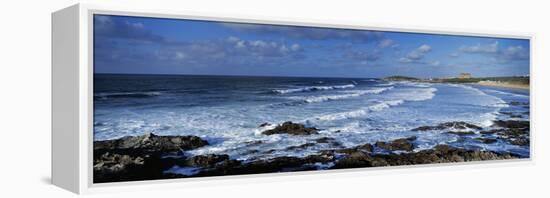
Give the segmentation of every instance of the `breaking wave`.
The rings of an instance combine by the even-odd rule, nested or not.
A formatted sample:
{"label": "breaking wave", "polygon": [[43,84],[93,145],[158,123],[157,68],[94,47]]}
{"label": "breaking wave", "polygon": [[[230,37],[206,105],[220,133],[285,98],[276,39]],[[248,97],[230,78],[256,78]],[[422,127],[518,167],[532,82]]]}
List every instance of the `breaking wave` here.
{"label": "breaking wave", "polygon": [[279,94],[284,94],[300,92],[320,91],[325,90],[342,89],[346,89],[353,88],[356,86],[353,84],[345,84],[347,85],[328,86],[312,86],[299,88],[287,89],[280,89],[272,90],[272,92]]}

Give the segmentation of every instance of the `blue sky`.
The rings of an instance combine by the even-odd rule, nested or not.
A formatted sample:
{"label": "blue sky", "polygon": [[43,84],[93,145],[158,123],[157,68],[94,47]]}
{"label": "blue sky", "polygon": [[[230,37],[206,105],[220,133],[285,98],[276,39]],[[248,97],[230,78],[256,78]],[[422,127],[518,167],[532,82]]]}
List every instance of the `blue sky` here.
{"label": "blue sky", "polygon": [[475,76],[508,76],[529,74],[529,40],[458,36],[394,32],[264,25],[135,17],[97,15],[94,18],[94,67],[96,73],[178,74],[230,75],[275,76],[365,77],[381,77],[393,75],[402,75],[420,77],[446,77],[455,76],[463,72],[468,72]]}

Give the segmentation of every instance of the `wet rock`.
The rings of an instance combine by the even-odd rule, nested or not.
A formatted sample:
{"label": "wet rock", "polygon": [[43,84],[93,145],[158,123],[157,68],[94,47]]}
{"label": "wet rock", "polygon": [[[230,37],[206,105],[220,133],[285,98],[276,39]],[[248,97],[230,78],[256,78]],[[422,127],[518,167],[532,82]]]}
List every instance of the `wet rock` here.
{"label": "wet rock", "polygon": [[509,139],[509,142],[514,145],[523,146],[529,146],[530,144],[530,140],[527,138],[512,138],[514,139]]}
{"label": "wet rock", "polygon": [[497,139],[491,138],[475,138],[476,140],[486,144],[491,144],[497,142]]}
{"label": "wet rock", "polygon": [[511,118],[520,118],[524,117],[520,114],[512,112],[499,112],[502,113],[500,114],[507,115]]}
{"label": "wet rock", "polygon": [[463,136],[470,135],[474,135],[476,134],[472,131],[451,131],[446,133],[451,134],[453,134]]}
{"label": "wet rock", "polygon": [[270,124],[266,122],[261,124],[260,123],[259,127],[265,127],[270,125]]}
{"label": "wet rock", "polygon": [[357,146],[351,148],[347,148],[341,149],[336,150],[336,152],[340,153],[349,154],[360,151],[363,152],[372,152],[374,147],[373,146],[372,144],[367,144],[369,143]]}
{"label": "wet rock", "polygon": [[109,153],[104,153],[104,154],[94,160],[94,165],[93,167],[94,171],[116,173],[125,171],[127,167],[132,166],[142,166],[144,163],[144,159],[141,157],[135,157],[128,155],[124,155]]}
{"label": "wet rock", "polygon": [[315,143],[306,143],[296,146],[290,146],[285,149],[287,150],[293,150],[300,149],[304,149],[308,147],[315,146]]}
{"label": "wet rock", "polygon": [[334,147],[340,147],[342,146],[341,143],[336,141],[337,140],[331,137],[322,137],[320,138],[314,140],[314,141],[321,144],[329,144],[333,146]]}
{"label": "wet rock", "polygon": [[208,142],[195,136],[158,136],[151,133],[142,136],[126,137],[114,140],[96,141],[94,143],[93,166],[94,182],[99,183],[105,182],[124,181],[145,180],[163,178],[163,170],[175,165],[184,164],[185,158],[180,158],[164,157],[165,154],[188,150],[208,145]]}
{"label": "wet rock", "polygon": [[99,183],[121,181],[130,181],[141,180],[158,179],[163,177],[162,170],[168,166],[168,161],[164,162],[159,156],[150,155],[138,156],[124,154],[108,153],[104,153],[98,156],[94,155],[93,178],[94,183]]}
{"label": "wet rock", "polygon": [[344,158],[337,161],[333,167],[332,166],[333,169],[346,168],[372,167],[386,166],[390,165],[387,160],[380,156],[385,156],[383,155],[373,155],[361,151],[357,151],[350,154]]}
{"label": "wet rock", "polygon": [[432,149],[424,150],[412,153],[392,154],[379,154],[375,155],[359,152],[353,153],[337,161],[334,167],[335,169],[342,168],[370,167],[377,166],[396,166],[405,165],[426,164],[471,161],[492,160],[513,159],[519,157],[508,153],[497,153],[488,151],[468,150],[451,147],[447,145],[437,145]]}
{"label": "wet rock", "polygon": [[265,143],[261,140],[258,140],[254,141],[249,141],[244,143],[247,144],[249,146],[254,146],[259,145],[263,143]]}
{"label": "wet rock", "polygon": [[251,149],[253,150],[248,150],[244,152],[240,153],[243,155],[245,155],[254,154],[260,152],[260,151],[256,149]]}
{"label": "wet rock", "polygon": [[509,105],[516,106],[520,106],[529,105],[529,103],[525,102],[512,101],[508,103]]}
{"label": "wet rock", "polygon": [[502,131],[501,131],[498,133],[497,134],[502,137],[505,138],[516,138],[524,136],[528,136],[529,135],[529,131],[528,130],[518,129],[507,129]]}
{"label": "wet rock", "polygon": [[495,120],[497,121],[493,121],[493,125],[498,127],[509,128],[517,129],[524,128],[528,128],[530,127],[530,123],[529,121],[517,120]]}
{"label": "wet rock", "polygon": [[416,140],[416,138],[415,136],[411,136],[413,137],[398,139],[394,140],[388,143],[386,142],[376,142],[375,145],[376,146],[380,148],[392,151],[400,150],[411,151],[414,149],[414,145],[410,142]]}
{"label": "wet rock", "polygon": [[229,156],[224,154],[224,155],[209,154],[207,155],[202,155],[194,156],[189,159],[186,161],[186,165],[196,167],[212,167],[216,165],[218,163],[229,159]]}
{"label": "wet rock", "polygon": [[240,171],[250,172],[255,173],[278,172],[286,168],[293,168],[301,166],[305,163],[305,160],[301,158],[295,157],[278,157],[268,160],[260,160],[245,164],[244,163],[242,167],[238,167],[236,170],[241,169]]}
{"label": "wet rock", "polygon": [[412,131],[423,131],[436,130],[455,129],[462,129],[460,130],[468,129],[472,129],[481,130],[482,128],[476,125],[464,122],[446,122],[435,126],[423,126],[412,129]]}
{"label": "wet rock", "polygon": [[314,163],[326,163],[335,160],[335,157],[333,152],[328,151],[324,151],[319,154],[314,155],[310,155],[304,158],[305,162],[313,164]]}
{"label": "wet rock", "polygon": [[481,131],[478,133],[485,135],[489,135],[494,134],[498,132],[500,132],[503,130],[499,129],[494,129],[492,130],[485,131]]}
{"label": "wet rock", "polygon": [[158,136],[152,133],[140,136],[128,136],[118,139],[113,140],[97,141],[94,142],[94,151],[123,151],[125,150],[129,152],[140,153],[148,153],[171,152],[175,152],[183,150],[188,150],[198,148],[203,146],[208,145],[208,142],[198,137],[194,136]]}
{"label": "wet rock", "polygon": [[278,150],[272,149],[265,151],[262,153],[266,154],[270,154],[275,152]]}
{"label": "wet rock", "polygon": [[319,138],[315,140],[317,143],[327,143],[335,141],[335,139],[330,137],[321,137],[323,138]]}
{"label": "wet rock", "polygon": [[293,123],[289,121],[279,125],[273,129],[262,132],[262,134],[266,135],[281,134],[301,135],[305,135],[318,134],[318,129],[317,129],[313,127],[305,127],[303,124]]}

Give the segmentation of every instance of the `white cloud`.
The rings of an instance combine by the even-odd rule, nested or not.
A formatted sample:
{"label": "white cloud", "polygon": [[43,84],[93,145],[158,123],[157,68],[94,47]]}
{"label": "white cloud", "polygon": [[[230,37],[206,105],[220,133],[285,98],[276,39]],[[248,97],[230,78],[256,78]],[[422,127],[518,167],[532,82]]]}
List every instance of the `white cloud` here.
{"label": "white cloud", "polygon": [[459,48],[459,51],[466,53],[477,54],[483,54],[491,56],[492,59],[498,62],[508,62],[512,60],[524,60],[529,58],[529,54],[528,50],[521,46],[511,46],[504,48],[499,46],[499,43],[495,41],[495,42],[488,44],[479,44],[471,46],[463,46]]}
{"label": "white cloud", "polygon": [[432,66],[439,66],[440,65],[440,61],[431,61],[429,64]]}
{"label": "white cloud", "polygon": [[293,44],[291,47],[291,48],[293,51],[297,51],[301,49],[301,46],[298,44]]}
{"label": "white cloud", "polygon": [[350,40],[364,42],[368,42],[381,40],[384,37],[383,32],[378,31],[358,30],[351,30],[327,28],[304,27],[290,26],[262,25],[255,24],[233,23],[222,23],[223,26],[233,29],[233,30],[250,32],[264,34],[268,34],[301,39],[318,40]]}
{"label": "white cloud", "polygon": [[464,46],[460,47],[460,51],[468,53],[497,53],[499,45],[499,43],[495,41],[494,43],[486,44],[479,44],[471,46]]}
{"label": "white cloud", "polygon": [[426,44],[424,44],[409,52],[406,56],[399,59],[400,62],[405,63],[419,62],[419,60],[423,59],[425,55],[431,51],[432,49],[432,47]]}
{"label": "white cloud", "polygon": [[398,44],[394,41],[390,39],[385,39],[381,40],[378,44],[379,49],[380,48],[384,48],[391,47],[393,48],[398,46]]}
{"label": "white cloud", "polygon": [[511,46],[501,51],[501,56],[502,54],[503,58],[510,59],[528,59],[529,55],[528,51],[524,48],[521,46]]}
{"label": "white cloud", "polygon": [[403,57],[399,59],[399,62],[405,63],[409,63],[414,62],[412,60],[404,57]]}

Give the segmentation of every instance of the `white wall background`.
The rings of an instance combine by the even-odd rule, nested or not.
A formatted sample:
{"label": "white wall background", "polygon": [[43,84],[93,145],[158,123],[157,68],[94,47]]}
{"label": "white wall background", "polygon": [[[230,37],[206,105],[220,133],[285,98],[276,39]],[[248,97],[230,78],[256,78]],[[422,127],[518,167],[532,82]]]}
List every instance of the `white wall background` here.
{"label": "white wall background", "polygon": [[342,173],[329,175],[290,176],[271,178],[235,180],[220,182],[200,182],[198,188],[159,190],[149,190],[145,185],[143,190],[124,193],[100,194],[99,197],[228,197],[370,197],[379,196],[402,197],[462,197],[469,196],[482,197],[535,197],[548,193],[548,180],[550,176],[549,129],[548,111],[550,98],[547,87],[550,83],[549,73],[550,33],[548,5],[544,1],[470,0],[449,1],[431,0],[400,1],[388,0],[368,1],[364,0],[352,1],[342,0],[322,2],[318,0],[314,1],[282,0],[236,0],[224,1],[202,0],[118,0],[106,1],[94,0],[84,1],[62,0],[35,1],[22,0],[18,1],[3,1],[0,13],[0,135],[0,197],[20,197],[28,195],[32,197],[73,197],[71,193],[50,185],[50,92],[50,52],[51,12],[81,2],[143,9],[182,10],[212,13],[232,13],[293,19],[306,19],[338,21],[357,25],[426,28],[437,28],[500,33],[527,33],[534,34],[532,70],[532,107],[535,138],[535,162],[530,165],[514,165],[451,167],[405,169],[364,173]]}

